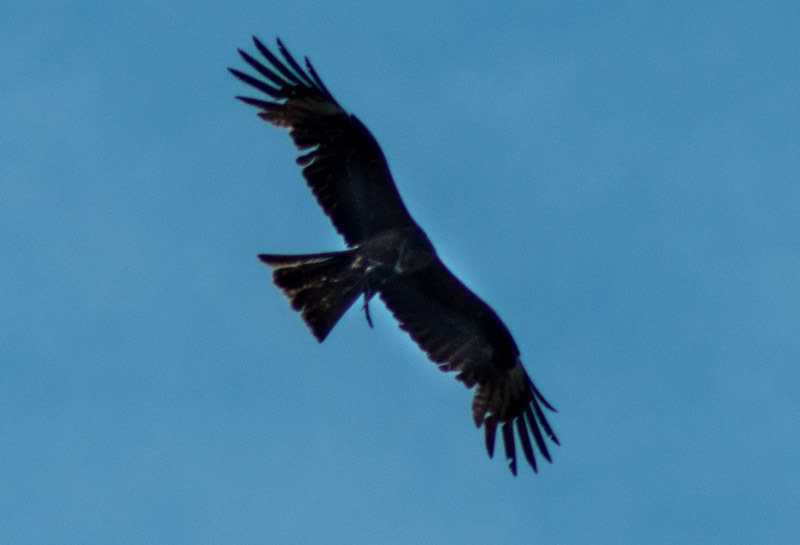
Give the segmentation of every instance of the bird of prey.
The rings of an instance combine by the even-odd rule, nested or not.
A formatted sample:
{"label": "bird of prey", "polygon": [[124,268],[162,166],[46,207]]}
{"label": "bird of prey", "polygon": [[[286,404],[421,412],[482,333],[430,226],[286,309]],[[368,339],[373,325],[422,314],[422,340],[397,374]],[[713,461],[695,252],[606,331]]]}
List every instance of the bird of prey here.
{"label": "bird of prey", "polygon": [[412,218],[398,192],[379,144],[362,122],[338,104],[306,57],[304,68],[291,55],[280,40],[276,40],[279,57],[254,37],[254,44],[263,61],[240,49],[239,54],[258,76],[228,68],[234,76],[266,96],[258,98],[238,96],[240,100],[259,109],[258,116],[270,124],[288,128],[295,146],[303,153],[296,160],[311,191],[347,245],[347,250],[304,255],[259,254],[259,258],[273,269],[273,282],[284,292],[320,343],[325,339],[340,318],[362,295],[366,319],[372,327],[368,304],[374,295],[379,295],[400,325],[441,370],[456,372],[456,378],[470,388],[475,387],[471,413],[476,427],[485,427],[485,442],[489,457],[493,456],[497,428],[501,429],[506,457],[512,474],[517,475],[516,435],[527,462],[537,472],[534,444],[544,458],[551,461],[545,436],[555,444],[559,443],[542,409],[555,410],[536,387],[523,367],[517,345],[499,316],[443,264],[426,234]]}

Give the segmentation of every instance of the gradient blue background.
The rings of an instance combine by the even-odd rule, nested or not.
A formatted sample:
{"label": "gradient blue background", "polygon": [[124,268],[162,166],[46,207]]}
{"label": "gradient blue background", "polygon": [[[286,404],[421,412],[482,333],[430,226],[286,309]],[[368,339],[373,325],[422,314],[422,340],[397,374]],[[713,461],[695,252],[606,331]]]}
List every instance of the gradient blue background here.
{"label": "gradient blue background", "polygon": [[[800,37],[800,9],[796,2],[534,2],[373,2],[36,2],[11,0],[0,24],[0,543],[365,543],[705,543],[791,543],[800,535],[800,370]],[[514,480],[502,459],[489,460],[469,414],[471,393],[430,364],[376,300],[371,331],[360,312],[350,311],[323,346],[316,343],[255,258],[258,252],[314,252],[344,247],[301,180],[289,138],[232,97],[248,90],[224,70],[244,66],[235,47],[252,50],[251,33],[270,43],[279,35],[297,56],[309,55],[336,98],[365,122],[382,144],[406,203],[452,269],[496,309],[515,335],[531,375],[560,412],[551,419],[563,444],[537,476],[524,467]]]}

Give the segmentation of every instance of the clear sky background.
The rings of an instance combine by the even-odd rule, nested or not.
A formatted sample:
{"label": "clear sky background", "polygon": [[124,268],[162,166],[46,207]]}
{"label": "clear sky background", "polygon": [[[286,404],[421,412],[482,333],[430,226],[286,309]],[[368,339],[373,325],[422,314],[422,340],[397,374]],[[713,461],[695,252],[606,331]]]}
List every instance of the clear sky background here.
{"label": "clear sky background", "polygon": [[[37,2],[10,0],[0,24],[0,543],[282,543],[412,544],[517,543],[790,543],[800,535],[800,334],[800,9],[797,2],[497,2],[273,2]],[[232,99],[248,89],[225,71],[226,66],[245,68],[235,48],[251,50],[252,33],[271,43],[279,35],[299,58],[307,54],[336,98],[365,122],[381,143],[407,205],[453,270],[494,307],[515,335],[528,370],[559,413],[550,419],[563,443],[536,476],[524,465],[515,480],[502,458],[489,460],[469,414],[471,392],[428,362],[376,299],[372,331],[355,308],[319,346],[256,259],[257,252],[314,252],[344,247],[301,179],[288,135],[256,119],[255,110]]]}

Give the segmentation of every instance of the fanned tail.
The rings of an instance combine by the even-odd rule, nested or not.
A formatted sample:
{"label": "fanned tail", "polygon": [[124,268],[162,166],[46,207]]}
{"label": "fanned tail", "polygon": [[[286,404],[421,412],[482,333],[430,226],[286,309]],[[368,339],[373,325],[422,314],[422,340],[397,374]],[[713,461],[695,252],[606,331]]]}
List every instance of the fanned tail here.
{"label": "fanned tail", "polygon": [[273,281],[285,294],[290,300],[293,309],[300,312],[303,319],[319,342],[324,340],[339,320],[361,294],[367,291],[365,261],[354,249],[345,251],[300,255],[284,255],[262,254],[258,257],[273,269]]}

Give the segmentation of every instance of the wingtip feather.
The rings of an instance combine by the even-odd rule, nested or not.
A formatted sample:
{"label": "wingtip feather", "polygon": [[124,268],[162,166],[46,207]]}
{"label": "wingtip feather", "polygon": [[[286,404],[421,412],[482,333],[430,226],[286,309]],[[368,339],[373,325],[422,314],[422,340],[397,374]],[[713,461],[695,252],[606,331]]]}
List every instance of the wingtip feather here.
{"label": "wingtip feather", "polygon": [[502,424],[502,429],[506,458],[509,464],[509,468],[515,477],[517,474],[517,463],[515,447],[514,432],[511,421],[507,421]]}
{"label": "wingtip feather", "polygon": [[485,429],[485,438],[486,448],[490,459],[493,458],[494,451],[496,438],[497,421],[494,417],[490,417],[484,421]]}
{"label": "wingtip feather", "polygon": [[524,455],[529,464],[535,473],[538,473],[535,457],[528,433],[525,420],[525,416],[524,414],[516,418],[516,425]]}

